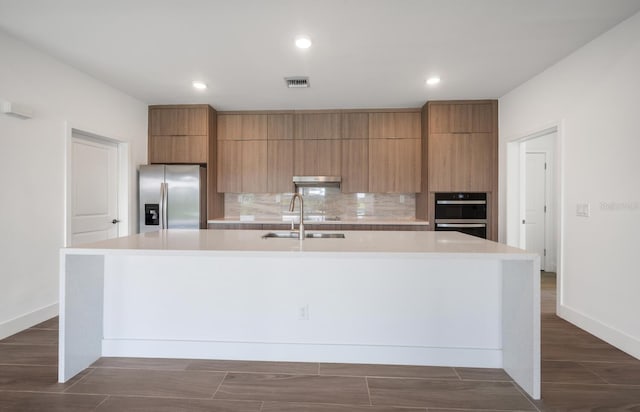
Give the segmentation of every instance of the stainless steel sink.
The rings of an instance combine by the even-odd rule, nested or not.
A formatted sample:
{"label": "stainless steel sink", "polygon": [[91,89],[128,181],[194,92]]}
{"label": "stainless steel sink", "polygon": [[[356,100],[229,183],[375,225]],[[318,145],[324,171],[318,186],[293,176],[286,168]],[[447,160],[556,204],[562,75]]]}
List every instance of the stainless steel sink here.
{"label": "stainless steel sink", "polygon": [[[275,238],[296,239],[298,238],[298,232],[292,231],[287,232],[270,232],[262,236],[263,239]],[[345,235],[341,233],[327,233],[307,232],[305,238],[319,238],[317,239],[325,238],[341,238],[339,239],[345,238]]]}
{"label": "stainless steel sink", "polygon": [[337,238],[341,239],[345,238],[345,235],[341,233],[315,233],[309,232],[307,233],[306,234],[306,238]]}

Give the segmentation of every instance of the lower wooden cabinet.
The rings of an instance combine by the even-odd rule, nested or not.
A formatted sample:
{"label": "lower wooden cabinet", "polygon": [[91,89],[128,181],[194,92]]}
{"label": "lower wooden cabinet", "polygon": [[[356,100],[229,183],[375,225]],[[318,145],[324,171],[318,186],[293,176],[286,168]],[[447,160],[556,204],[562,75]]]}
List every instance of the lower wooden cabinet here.
{"label": "lower wooden cabinet", "polygon": [[300,175],[317,176],[321,175],[332,176],[341,176],[341,141],[336,139],[325,139],[321,140],[294,140],[294,175]]}
{"label": "lower wooden cabinet", "polygon": [[151,135],[149,138],[149,163],[195,163],[206,164],[208,161],[208,142],[209,138],[207,135],[191,136],[187,135],[181,136],[173,136],[165,135],[157,136]]}
{"label": "lower wooden cabinet", "polygon": [[217,190],[221,192],[240,193],[245,192],[258,193],[267,191],[267,140],[228,140],[218,142],[218,185]]}
{"label": "lower wooden cabinet", "polygon": [[415,193],[420,191],[421,165],[421,139],[370,139],[369,144],[369,191],[373,193]]}

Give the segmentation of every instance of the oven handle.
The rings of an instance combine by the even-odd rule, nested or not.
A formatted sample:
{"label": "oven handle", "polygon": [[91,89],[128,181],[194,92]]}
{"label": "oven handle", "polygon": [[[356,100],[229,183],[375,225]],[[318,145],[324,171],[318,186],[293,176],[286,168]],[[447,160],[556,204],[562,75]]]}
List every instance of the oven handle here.
{"label": "oven handle", "polygon": [[486,205],[486,200],[438,200],[437,199],[436,204],[449,205],[478,205],[483,204],[481,205]]}
{"label": "oven handle", "polygon": [[482,228],[486,227],[486,224],[482,223],[436,223],[436,227],[451,228]]}

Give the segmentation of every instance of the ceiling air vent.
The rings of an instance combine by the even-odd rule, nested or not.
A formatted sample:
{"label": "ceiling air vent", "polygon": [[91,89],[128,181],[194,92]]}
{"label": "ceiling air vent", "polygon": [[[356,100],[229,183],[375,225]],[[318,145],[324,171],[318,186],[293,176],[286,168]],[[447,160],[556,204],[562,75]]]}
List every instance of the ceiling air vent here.
{"label": "ceiling air vent", "polygon": [[309,88],[310,86],[309,78],[307,77],[297,76],[295,77],[285,77],[285,81],[286,83],[288,88]]}

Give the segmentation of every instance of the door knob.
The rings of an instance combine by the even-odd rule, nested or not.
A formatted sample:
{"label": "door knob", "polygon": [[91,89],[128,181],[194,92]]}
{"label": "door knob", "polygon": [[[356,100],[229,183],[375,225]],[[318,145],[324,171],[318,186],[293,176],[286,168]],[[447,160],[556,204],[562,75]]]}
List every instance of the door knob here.
{"label": "door knob", "polygon": [[116,224],[120,222],[121,221],[117,219],[113,219],[111,223],[114,224]]}

